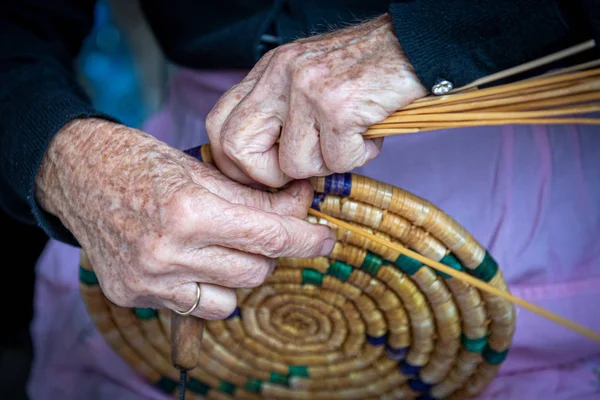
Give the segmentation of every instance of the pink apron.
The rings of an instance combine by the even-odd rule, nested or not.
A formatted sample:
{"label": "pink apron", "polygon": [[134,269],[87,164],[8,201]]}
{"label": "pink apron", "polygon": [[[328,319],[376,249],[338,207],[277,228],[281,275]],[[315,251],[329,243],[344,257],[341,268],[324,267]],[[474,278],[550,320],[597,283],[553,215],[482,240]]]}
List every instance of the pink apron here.
{"label": "pink apron", "polygon": [[[468,229],[498,261],[513,294],[600,332],[600,129],[590,126],[509,126],[451,130],[387,138],[380,157],[356,172],[403,188],[431,201]],[[32,326],[36,353],[29,389],[33,399],[168,399],[144,381],[106,345],[88,317],[78,291],[78,249],[51,240],[37,265],[36,316]],[[498,376],[480,399],[529,400],[600,399],[600,345],[518,307],[517,330],[511,351]],[[246,74],[242,71],[196,72],[184,70],[175,75],[165,107],[146,123],[145,130],[177,148],[184,149],[208,142],[203,119],[221,95]]]}

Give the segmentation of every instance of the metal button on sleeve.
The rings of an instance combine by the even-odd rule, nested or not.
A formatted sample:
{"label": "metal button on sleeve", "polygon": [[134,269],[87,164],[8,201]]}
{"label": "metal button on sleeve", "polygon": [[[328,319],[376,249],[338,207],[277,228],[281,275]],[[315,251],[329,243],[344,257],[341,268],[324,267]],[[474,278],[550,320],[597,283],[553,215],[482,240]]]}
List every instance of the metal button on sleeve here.
{"label": "metal button on sleeve", "polygon": [[442,95],[446,94],[451,90],[453,89],[453,85],[450,81],[446,80],[440,80],[439,82],[435,84],[432,88],[432,93],[435,95]]}

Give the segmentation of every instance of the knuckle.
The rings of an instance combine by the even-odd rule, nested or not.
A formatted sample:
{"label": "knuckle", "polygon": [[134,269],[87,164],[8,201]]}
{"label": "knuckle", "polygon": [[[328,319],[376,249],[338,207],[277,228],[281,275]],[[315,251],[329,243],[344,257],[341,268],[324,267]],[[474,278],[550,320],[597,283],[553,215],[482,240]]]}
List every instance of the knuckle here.
{"label": "knuckle", "polygon": [[147,294],[147,290],[145,286],[140,279],[134,278],[130,278],[123,281],[123,291],[119,294],[121,298],[124,298],[124,300],[129,301],[134,299],[138,297],[141,297]]}
{"label": "knuckle", "polygon": [[243,204],[247,206],[256,207],[262,209],[267,209],[269,210],[274,208],[276,204],[273,197],[269,192],[265,192],[258,190],[254,190],[248,193],[247,188],[243,187],[239,187],[234,190],[234,198],[243,199],[244,203]]}
{"label": "knuckle", "polygon": [[295,68],[292,72],[292,81],[295,89],[303,91],[306,94],[313,96],[315,92],[311,89],[313,88],[313,84],[319,80],[319,71],[309,65],[307,65],[300,68]]}
{"label": "knuckle", "polygon": [[249,275],[247,279],[245,281],[245,285],[242,286],[245,288],[255,288],[261,286],[264,282],[266,278],[266,274],[260,273],[255,273],[250,275]]}
{"label": "knuckle", "polygon": [[167,241],[162,238],[156,237],[154,238],[147,238],[140,245],[141,253],[138,257],[137,268],[135,269],[139,272],[139,276],[144,276],[144,275],[160,273],[162,272],[163,266],[168,265],[171,261],[171,250]]}
{"label": "knuckle", "polygon": [[[347,85],[341,84],[328,86],[327,90],[320,91],[318,96],[315,100],[320,108],[335,115],[339,118],[346,120],[349,118],[354,118],[357,110],[358,96],[358,90],[354,90]],[[329,121],[329,113],[328,116]]]}
{"label": "knuckle", "polygon": [[198,199],[205,197],[194,187],[192,191],[183,189],[178,190],[172,195],[170,201],[164,205],[161,213],[164,218],[164,225],[167,231],[184,233],[189,232],[195,232],[198,223],[202,217],[200,210],[203,209],[198,207]]}
{"label": "knuckle", "polygon": [[236,283],[235,287],[250,288],[254,288],[262,285],[271,272],[276,262],[276,260],[260,257],[257,259],[250,260],[245,258],[236,260],[232,264],[232,268],[229,269],[229,280]]}
{"label": "knuckle", "polygon": [[262,227],[258,233],[259,239],[264,255],[268,257],[277,257],[287,248],[291,245],[291,240],[286,230],[280,222],[275,222]]}
{"label": "knuckle", "polygon": [[219,120],[218,116],[219,112],[220,105],[218,104],[209,112],[206,118],[205,123],[207,133],[209,137],[217,137],[220,131],[220,127],[218,122]]}
{"label": "knuckle", "polygon": [[229,157],[233,159],[237,159],[242,156],[240,146],[239,147],[240,142],[235,135],[231,134],[225,134],[221,139],[221,147],[224,153]]}
{"label": "knuckle", "polygon": [[293,43],[289,43],[279,47],[274,50],[273,56],[274,60],[277,64],[281,63],[285,64],[289,64],[294,63],[298,56],[298,46]]}
{"label": "knuckle", "polygon": [[119,307],[124,307],[131,308],[136,306],[135,301],[136,297],[134,293],[128,288],[128,284],[124,283],[125,284],[117,285],[112,285],[112,286],[103,288],[103,291],[107,299],[114,304]]}
{"label": "knuckle", "polygon": [[325,94],[318,102],[318,107],[327,117],[328,124],[336,128],[341,131],[347,129],[355,124],[355,118],[356,114],[354,109],[349,103],[349,101],[343,100],[343,97],[330,94]]}
{"label": "knuckle", "polygon": [[284,173],[288,176],[294,179],[304,179],[309,178],[315,176],[319,176],[327,172],[324,163],[322,159],[310,159],[302,163],[294,162],[288,157],[282,157],[280,161],[281,168]]}
{"label": "knuckle", "polygon": [[254,288],[259,286],[263,284],[270,274],[276,261],[275,260],[269,261],[266,260],[262,263],[253,267],[251,273],[249,273],[247,278],[246,287]]}
{"label": "knuckle", "polygon": [[170,215],[174,215],[176,216],[183,215],[187,215],[195,210],[195,198],[185,191],[181,190],[174,193],[171,201],[165,211]]}
{"label": "knuckle", "polygon": [[[281,51],[281,46],[272,49],[266,52],[259,60],[254,67],[253,70],[255,70],[258,72],[262,73],[266,67],[271,61],[278,52]],[[246,76],[250,76],[250,74]]]}

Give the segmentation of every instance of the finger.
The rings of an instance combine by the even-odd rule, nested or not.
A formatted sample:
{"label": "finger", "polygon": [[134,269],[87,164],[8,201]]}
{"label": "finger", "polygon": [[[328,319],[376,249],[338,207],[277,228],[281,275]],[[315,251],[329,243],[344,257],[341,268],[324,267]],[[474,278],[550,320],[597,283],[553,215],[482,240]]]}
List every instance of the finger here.
{"label": "finger", "polygon": [[285,188],[274,193],[269,191],[255,189],[232,181],[218,171],[214,170],[208,177],[205,171],[201,171],[199,176],[191,176],[199,183],[214,194],[233,203],[258,208],[265,211],[304,219],[312,202],[314,190],[308,181],[295,181],[291,183]]}
{"label": "finger", "polygon": [[210,144],[212,156],[218,169],[231,179],[244,184],[251,184],[255,182],[240,168],[224,154],[221,144],[221,132],[223,124],[231,112],[239,103],[252,89],[255,83],[254,81],[246,81],[235,86],[222,96],[209,113],[206,119],[206,129]]}
{"label": "finger", "polygon": [[306,107],[302,107],[309,101],[302,101],[303,95],[301,92],[291,92],[289,111],[285,120],[279,144],[279,160],[282,171],[288,176],[297,179],[303,179],[316,176],[325,176],[332,173],[326,166],[321,152],[320,135],[318,124]]}
{"label": "finger", "polygon": [[[196,317],[211,320],[215,320],[224,319],[231,315],[237,306],[237,298],[235,290],[215,285],[207,284],[199,284],[200,288],[200,297],[199,304],[190,315]],[[196,283],[186,283],[175,288],[170,293],[166,294],[162,302],[161,306],[168,309],[181,312],[185,312],[192,308],[195,303],[197,295],[197,287]]]}
{"label": "finger", "polygon": [[347,132],[331,126],[321,132],[321,150],[327,167],[332,171],[336,173],[343,173],[351,171],[355,168],[365,165],[379,154],[380,150],[373,140],[364,139],[361,133],[357,132],[353,133]]}
{"label": "finger", "polygon": [[236,196],[232,196],[233,202],[251,207],[259,208],[264,211],[297,218],[301,219],[305,219],[314,197],[314,190],[309,181],[303,180],[294,181],[284,189],[274,192],[261,191],[249,188],[245,188],[237,192]]}
{"label": "finger", "polygon": [[183,279],[233,288],[252,288],[260,286],[273,271],[277,261],[274,259],[255,254],[243,252],[235,249],[218,246],[209,246],[201,249],[189,251],[177,256],[177,264],[185,266],[180,271],[179,276]]}
{"label": "finger", "polygon": [[[237,306],[237,298],[235,290],[228,288],[215,285],[205,284],[200,284],[201,292],[199,304],[192,314],[197,317],[212,320],[224,319],[228,317],[233,313]],[[196,293],[194,289],[194,294]]]}
{"label": "finger", "polygon": [[335,234],[332,229],[324,225],[312,224],[308,222],[294,217],[282,216],[257,209],[229,203],[228,205],[222,200],[223,204],[215,207],[202,219],[205,225],[211,225],[205,230],[211,234],[197,239],[216,245],[233,248],[246,252],[263,255],[270,258],[287,257],[309,258],[327,255],[331,252],[335,243]]}
{"label": "finger", "polygon": [[211,146],[211,151],[216,164],[223,173],[235,181],[246,184],[253,184],[254,182],[249,176],[224,154],[220,143],[223,125],[229,115],[232,111],[253,89],[271,60],[274,52],[270,51],[263,56],[255,66],[239,84],[233,87],[222,96],[209,113],[206,119],[206,128]]}
{"label": "finger", "polygon": [[231,113],[222,128],[220,145],[224,155],[234,163],[252,179],[262,184],[272,187],[280,187],[291,181],[290,177],[284,174],[279,164],[279,147],[277,143],[281,133],[282,122],[287,108],[285,96],[278,96],[276,92],[267,97],[256,95],[252,92],[243,99]]}

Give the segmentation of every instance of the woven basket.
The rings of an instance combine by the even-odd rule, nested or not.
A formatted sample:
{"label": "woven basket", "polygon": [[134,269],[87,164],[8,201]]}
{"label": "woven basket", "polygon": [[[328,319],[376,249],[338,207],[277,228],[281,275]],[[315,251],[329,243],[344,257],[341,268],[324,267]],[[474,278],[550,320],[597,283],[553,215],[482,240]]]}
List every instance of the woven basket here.
{"label": "woven basket", "polygon": [[[483,292],[461,281],[437,272],[417,261],[310,215],[309,222],[330,225],[337,233],[337,243],[329,258],[301,259],[279,259],[277,268],[261,287],[250,290],[238,290],[238,309],[224,321],[206,321],[200,365],[189,374],[187,398],[230,399],[280,398],[285,399],[457,399],[474,397],[485,389],[494,378],[507,355],[515,330],[515,308],[509,301]],[[426,257],[471,274],[504,291],[508,290],[501,272],[491,255],[457,222],[429,202],[399,188],[359,175],[342,174],[311,180],[315,193],[313,207],[329,215],[349,222],[381,237],[408,247]],[[109,345],[128,363],[162,391],[176,396],[179,373],[170,363],[170,310],[120,308],[104,297],[88,258],[82,252],[80,267],[80,289],[90,316]],[[200,158],[200,151],[190,152]]]}

